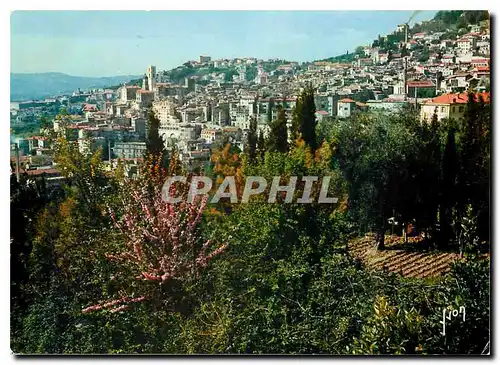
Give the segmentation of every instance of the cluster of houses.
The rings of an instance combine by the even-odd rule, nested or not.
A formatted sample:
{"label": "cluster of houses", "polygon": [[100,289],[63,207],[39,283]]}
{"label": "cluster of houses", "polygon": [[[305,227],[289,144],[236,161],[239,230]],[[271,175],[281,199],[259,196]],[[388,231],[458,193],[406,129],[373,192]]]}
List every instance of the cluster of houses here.
{"label": "cluster of houses", "polygon": [[[137,166],[144,154],[148,127],[148,114],[151,109],[160,122],[159,132],[167,149],[177,148],[182,161],[191,169],[202,168],[207,165],[214,145],[230,142],[243,150],[251,119],[257,120],[258,133],[269,133],[269,121],[277,116],[278,108],[283,107],[289,125],[301,89],[307,84],[316,87],[315,99],[317,120],[334,122],[335,118],[347,118],[355,113],[371,111],[396,111],[411,103],[419,106],[422,119],[430,119],[435,112],[439,118],[458,118],[464,113],[468,90],[472,90],[489,103],[490,55],[489,24],[473,25],[468,32],[453,39],[444,38],[445,33],[416,33],[400,45],[401,51],[387,52],[377,47],[365,46],[352,62],[314,62],[303,65],[293,62],[287,63],[281,62],[274,70],[264,71],[263,60],[252,58],[213,60],[208,56],[200,56],[199,60],[190,62],[191,67],[202,68],[210,66],[217,70],[202,77],[187,77],[181,85],[169,81],[164,72],[157,73],[155,66],[148,66],[141,85],[124,85],[116,90],[97,90],[87,93],[77,92],[65,99],[70,108],[68,115],[56,118],[53,122],[53,132],[62,134],[70,141],[78,145],[80,152],[87,153],[102,149],[102,157],[111,169],[120,160],[125,162],[131,175],[137,173]],[[38,174],[37,170],[54,170],[57,165],[51,160],[52,148],[44,135],[17,141],[26,172]],[[238,73],[229,82],[217,69],[237,65]],[[41,106],[21,103],[13,108],[20,115],[25,111],[34,110]],[[247,81],[246,67],[250,65],[258,67],[257,77]],[[420,57],[422,48],[428,49],[428,58],[424,60]],[[42,102],[45,107],[51,100]]]}

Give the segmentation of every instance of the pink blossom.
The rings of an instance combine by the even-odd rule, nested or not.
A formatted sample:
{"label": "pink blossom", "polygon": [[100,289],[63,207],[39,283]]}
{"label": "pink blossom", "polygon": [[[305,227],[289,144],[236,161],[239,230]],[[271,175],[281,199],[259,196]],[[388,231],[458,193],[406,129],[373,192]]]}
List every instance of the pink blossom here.
{"label": "pink blossom", "polygon": [[100,305],[95,305],[88,307],[82,310],[82,314],[83,312],[84,314],[90,312],[102,309],[102,306]]}
{"label": "pink blossom", "polygon": [[103,305],[104,308],[109,308],[118,304],[122,302],[122,300],[115,300],[108,302]]}
{"label": "pink blossom", "polygon": [[[111,218],[114,224],[121,232],[123,236],[123,242],[120,253],[108,253],[104,256],[109,260],[115,261],[127,269],[122,271],[130,273],[132,279],[138,280],[137,285],[145,285],[149,281],[156,281],[162,284],[174,278],[182,282],[198,275],[198,270],[207,266],[210,260],[223,253],[227,246],[226,244],[218,246],[210,240],[205,242],[198,250],[199,235],[195,232],[202,219],[203,213],[207,204],[207,197],[199,198],[190,203],[169,204],[162,200],[161,186],[156,189],[152,197],[147,188],[141,188],[131,192],[130,199],[123,199],[123,217],[118,218],[111,214]],[[145,295],[131,300],[124,296],[121,300],[112,300],[103,305],[96,305],[83,309],[87,312],[107,308],[126,302],[132,303],[146,300]],[[123,305],[110,311],[114,313],[126,309]],[[177,189],[173,185],[170,192],[175,195]],[[143,286],[143,290],[155,290],[150,286]]]}
{"label": "pink blossom", "polygon": [[161,277],[155,275],[151,275],[151,274],[146,272],[142,272],[142,275],[148,280],[161,280]]}
{"label": "pink blossom", "polygon": [[124,310],[128,308],[130,306],[126,305],[122,305],[118,307],[110,310],[111,313],[116,313]]}

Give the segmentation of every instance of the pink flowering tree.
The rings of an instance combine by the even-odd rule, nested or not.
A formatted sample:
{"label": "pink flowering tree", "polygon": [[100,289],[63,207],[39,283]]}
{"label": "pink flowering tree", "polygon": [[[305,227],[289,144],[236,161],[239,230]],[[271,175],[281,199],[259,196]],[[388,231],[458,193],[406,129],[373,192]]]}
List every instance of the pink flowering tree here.
{"label": "pink flowering tree", "polygon": [[[211,260],[222,253],[227,245],[217,245],[210,241],[201,242],[198,230],[207,201],[201,197],[191,203],[182,202],[176,204],[166,203],[161,197],[161,188],[142,187],[138,190],[129,191],[123,198],[120,204],[123,213],[118,218],[112,210],[110,214],[113,223],[123,238],[116,247],[115,252],[109,252],[104,255],[118,270],[111,278],[113,282],[119,283],[118,298],[93,305],[83,309],[83,313],[106,309],[115,312],[127,309],[131,303],[150,300],[162,305],[184,290],[186,284],[197,280],[202,269],[206,267]],[[169,192],[175,195],[176,189],[174,184]]]}

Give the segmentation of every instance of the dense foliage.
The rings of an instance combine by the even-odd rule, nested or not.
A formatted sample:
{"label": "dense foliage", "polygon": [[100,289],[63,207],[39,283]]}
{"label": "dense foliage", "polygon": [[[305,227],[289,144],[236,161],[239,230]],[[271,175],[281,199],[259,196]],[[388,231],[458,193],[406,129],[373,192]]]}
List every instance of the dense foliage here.
{"label": "dense foliage", "polygon": [[[220,183],[225,176],[234,176],[240,195],[246,176],[282,177],[282,184],[293,175],[299,177],[294,199],[304,194],[303,176],[330,177],[328,195],[338,197],[336,204],[318,204],[319,186],[315,183],[311,192],[312,204],[284,203],[285,196],[278,194],[275,204],[266,204],[268,189],[245,204],[232,204],[226,199],[209,206],[205,198],[192,203],[170,204],[161,200],[161,188],[166,177],[186,173],[173,153],[167,166],[158,163],[152,146],[136,180],[126,178],[119,167],[113,173],[105,170],[99,154],[84,155],[63,138],[56,141],[57,161],[67,180],[62,187],[49,188],[23,178],[20,183],[11,180],[11,349],[17,353],[118,353],[385,354],[477,354],[489,352],[490,259],[487,253],[489,238],[489,177],[491,126],[488,107],[471,97],[463,120],[420,122],[412,110],[390,115],[359,115],[317,132],[313,109],[306,89],[294,114],[295,137],[285,149],[278,148],[283,141],[268,144],[252,125],[249,150],[243,154],[228,143],[213,153],[210,173]],[[355,236],[371,231],[378,232],[378,247],[383,250],[388,218],[412,224],[435,245],[434,250],[452,250],[462,254],[447,276],[425,279],[413,279],[367,268],[351,256],[346,244]],[[441,335],[443,309],[452,310],[466,308],[466,321],[455,318],[447,322],[446,335]],[[177,196],[186,196],[188,185],[177,184],[169,190]],[[275,125],[277,139],[287,130]],[[274,123],[283,122],[282,112]]]}

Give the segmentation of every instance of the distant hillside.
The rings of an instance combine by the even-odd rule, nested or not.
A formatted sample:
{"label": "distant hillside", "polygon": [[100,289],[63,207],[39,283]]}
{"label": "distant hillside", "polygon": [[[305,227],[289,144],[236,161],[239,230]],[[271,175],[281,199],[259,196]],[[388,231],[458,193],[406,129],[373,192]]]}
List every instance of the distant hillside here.
{"label": "distant hillside", "polygon": [[[185,78],[194,77],[202,77],[208,74],[214,73],[223,74],[225,75],[225,81],[228,82],[232,81],[234,75],[238,75],[238,65],[236,64],[221,66],[215,68],[213,64],[207,65],[192,65],[189,61],[173,69],[163,71],[162,75],[170,82],[178,84],[182,84]],[[265,72],[275,71],[280,65],[289,64],[291,61],[283,60],[268,61],[270,60],[261,62],[261,66]],[[257,64],[245,65],[246,71],[246,77],[247,81],[253,80],[257,75]]]}
{"label": "distant hillside", "polygon": [[109,87],[126,82],[132,79],[136,79],[140,76],[131,76],[95,77],[86,77],[72,76],[61,73],[11,73],[11,101],[18,101],[43,98],[63,94],[70,93],[78,89],[98,88]]}
{"label": "distant hillside", "polygon": [[[420,32],[444,32],[442,38],[455,38],[457,34],[461,34],[466,33],[469,25],[478,24],[485,20],[489,20],[489,11],[473,11],[457,10],[455,11],[438,11],[435,15],[433,19],[423,21],[415,23],[411,28],[409,33],[410,35]],[[399,43],[404,40],[404,33],[395,31],[383,37],[380,36],[372,42],[372,47],[377,47],[382,51],[398,51]],[[352,62],[355,58],[356,53],[362,55],[362,50],[359,45],[354,52],[323,59],[317,61],[338,62]]]}
{"label": "distant hillside", "polygon": [[434,18],[428,21],[423,21],[414,25],[411,30],[411,34],[422,32],[446,32],[446,38],[454,38],[460,31],[467,32],[469,26],[479,24],[483,21],[489,20],[489,11],[475,11],[455,10],[453,11],[438,11],[434,17]]}
{"label": "distant hillside", "polygon": [[356,54],[357,53],[353,52],[352,53],[346,52],[346,54],[336,56],[320,60],[318,61],[323,62],[343,63],[349,63],[355,60],[355,56]]}

